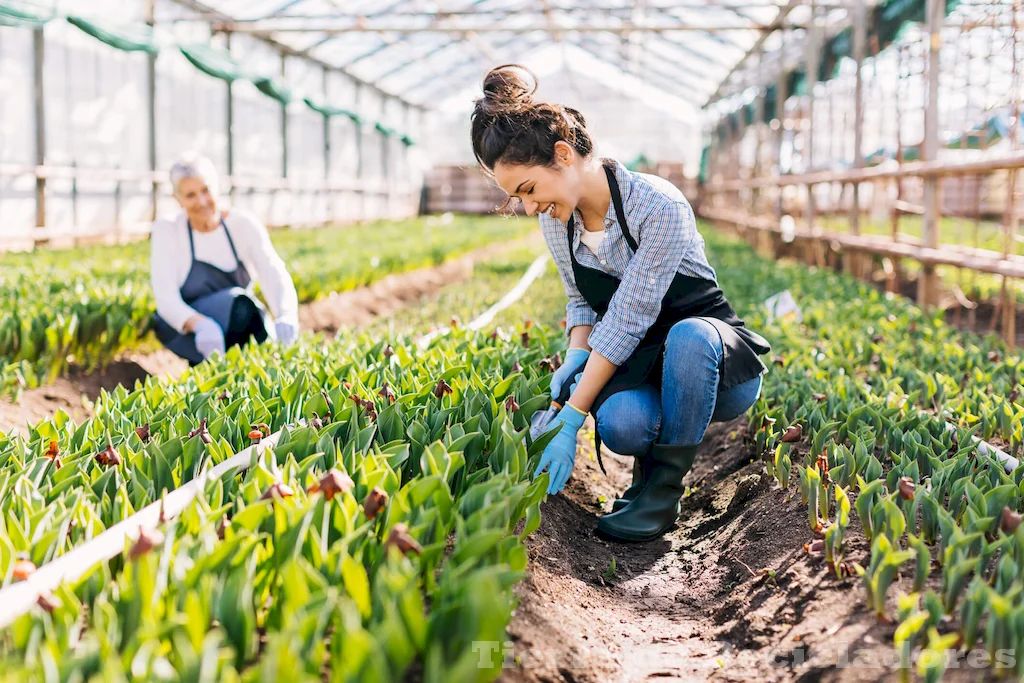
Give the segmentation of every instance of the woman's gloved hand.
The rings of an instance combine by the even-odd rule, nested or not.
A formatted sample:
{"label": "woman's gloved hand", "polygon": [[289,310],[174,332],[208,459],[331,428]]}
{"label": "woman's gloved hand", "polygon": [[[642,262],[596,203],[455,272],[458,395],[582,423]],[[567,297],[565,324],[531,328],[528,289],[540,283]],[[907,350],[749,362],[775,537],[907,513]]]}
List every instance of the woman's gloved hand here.
{"label": "woman's gloved hand", "polygon": [[224,333],[219,324],[211,318],[203,317],[196,322],[194,326],[194,330],[196,348],[203,357],[208,358],[214,351],[225,352],[225,342]]}
{"label": "woman's gloved hand", "polygon": [[559,412],[551,422],[550,429],[561,426],[560,431],[545,448],[538,466],[533,477],[539,476],[544,470],[549,468],[550,479],[547,494],[554,494],[561,491],[568,480],[574,466],[577,442],[576,437],[585,420],[586,414],[570,404],[566,404]]}
{"label": "woman's gloved hand", "polygon": [[297,323],[287,319],[283,318],[275,321],[275,327],[276,337],[278,341],[286,345],[294,342],[298,336],[299,328]]}
{"label": "woman's gloved hand", "polygon": [[571,382],[573,377],[583,369],[590,355],[590,351],[579,348],[572,348],[567,351],[562,365],[553,374],[550,385],[550,393],[553,399],[557,399],[561,392],[566,382]]}

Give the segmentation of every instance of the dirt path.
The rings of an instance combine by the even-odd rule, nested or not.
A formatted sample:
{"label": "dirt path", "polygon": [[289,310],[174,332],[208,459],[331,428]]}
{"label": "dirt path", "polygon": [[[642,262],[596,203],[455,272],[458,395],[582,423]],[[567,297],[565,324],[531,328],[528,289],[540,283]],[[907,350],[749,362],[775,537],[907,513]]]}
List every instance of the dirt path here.
{"label": "dirt path", "polygon": [[[693,491],[684,499],[679,524],[661,539],[640,545],[605,542],[593,533],[597,518],[610,508],[611,500],[628,485],[631,458],[606,455],[607,478],[590,458],[580,456],[568,488],[542,505],[542,525],[529,540],[530,576],[516,589],[520,601],[510,628],[503,683],[551,681],[600,682],[659,680],[704,681],[898,681],[897,658],[891,642],[896,625],[880,624],[867,607],[860,578],[835,579],[821,558],[812,558],[802,546],[813,539],[795,481],[791,498],[764,474],[741,418],[730,423],[711,425],[694,468],[684,481]],[[995,680],[993,668],[977,668],[952,658],[943,681]],[[869,550],[855,513],[847,533],[846,558],[867,565]],[[896,595],[911,592],[912,567],[890,588],[888,614],[896,614]],[[941,572],[935,566],[928,586],[938,590]],[[607,570],[615,557],[615,574]]]}
{"label": "dirt path", "polygon": [[[388,276],[369,285],[352,291],[333,294],[324,299],[300,307],[300,324],[303,330],[333,334],[342,329],[364,326],[376,318],[389,315],[404,307],[417,303],[439,292],[443,287],[470,279],[474,264],[530,241],[539,242],[539,237],[535,235],[513,243],[492,245],[437,266]],[[0,432],[10,432],[53,415],[57,410],[62,409],[78,422],[92,415],[91,403],[105,390],[111,390],[121,384],[129,388],[152,375],[176,377],[187,369],[187,363],[167,350],[144,354],[128,352],[111,363],[105,370],[88,374],[75,371],[52,384],[23,392],[17,403],[0,399]]]}

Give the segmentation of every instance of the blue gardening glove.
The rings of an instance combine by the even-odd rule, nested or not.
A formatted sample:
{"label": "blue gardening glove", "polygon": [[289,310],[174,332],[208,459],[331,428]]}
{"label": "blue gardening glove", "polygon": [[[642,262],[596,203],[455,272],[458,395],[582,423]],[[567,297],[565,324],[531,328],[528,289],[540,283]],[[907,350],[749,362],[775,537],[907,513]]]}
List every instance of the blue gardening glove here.
{"label": "blue gardening glove", "polygon": [[582,376],[583,372],[581,371],[574,376],[573,382],[570,388],[570,397],[574,393],[579,382]]}
{"label": "blue gardening glove", "polygon": [[298,324],[292,321],[284,319],[278,319],[275,324],[276,339],[280,342],[287,345],[293,343],[297,338],[299,330]]}
{"label": "blue gardening glove", "polygon": [[205,317],[199,320],[195,325],[193,330],[195,337],[195,344],[197,349],[204,359],[209,357],[214,351],[225,352],[225,341],[223,331],[218,323],[211,318]]}
{"label": "blue gardening glove", "polygon": [[567,351],[562,365],[553,374],[550,385],[550,393],[553,399],[557,399],[566,382],[570,382],[575,375],[582,370],[590,355],[590,351],[578,348],[572,348]]}
{"label": "blue gardening glove", "polygon": [[561,426],[560,430],[546,447],[534,475],[536,477],[549,468],[550,478],[547,493],[551,495],[561,491],[568,480],[574,466],[577,442],[576,437],[587,415],[568,403],[559,412],[551,422],[550,429]]}

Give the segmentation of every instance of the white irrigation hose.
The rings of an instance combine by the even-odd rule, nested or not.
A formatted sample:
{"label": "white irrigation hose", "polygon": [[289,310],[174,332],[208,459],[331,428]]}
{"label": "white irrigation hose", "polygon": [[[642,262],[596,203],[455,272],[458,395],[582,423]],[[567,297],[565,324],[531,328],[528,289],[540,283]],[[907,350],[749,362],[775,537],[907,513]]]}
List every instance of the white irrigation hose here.
{"label": "white irrigation hose", "polygon": [[[543,274],[547,265],[548,255],[546,251],[533,262],[515,286],[505,296],[468,324],[468,330],[478,330],[490,323],[498,313],[508,308],[521,298],[536,279]],[[433,340],[450,332],[450,327],[443,327],[419,338],[417,343],[421,349],[425,349]]]}
{"label": "white irrigation hose", "polygon": [[[972,436],[972,438],[978,445],[977,451],[983,455],[991,455],[1000,461],[1003,465],[1007,473],[1011,473],[1020,465],[1019,461],[1005,452],[978,438]],[[948,421],[944,422],[947,431],[956,431],[955,425]]]}
{"label": "white irrigation hose", "polygon": [[211,469],[202,472],[195,478],[122,521],[110,527],[94,538],[39,568],[23,581],[13,583],[0,590],[0,629],[5,628],[36,605],[40,597],[49,594],[63,582],[74,581],[99,562],[108,560],[123,552],[127,540],[136,541],[140,529],[153,530],[161,523],[161,511],[165,520],[179,515],[192,501],[208,481],[215,480],[234,469],[247,467],[268,449],[276,446],[282,432],[278,431],[239,452]]}

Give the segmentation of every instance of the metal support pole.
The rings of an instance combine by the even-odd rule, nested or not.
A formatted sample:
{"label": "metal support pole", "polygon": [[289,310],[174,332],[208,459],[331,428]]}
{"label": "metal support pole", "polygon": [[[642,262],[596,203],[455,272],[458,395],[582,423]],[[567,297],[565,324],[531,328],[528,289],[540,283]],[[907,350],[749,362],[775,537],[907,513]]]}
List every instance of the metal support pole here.
{"label": "metal support pole", "polygon": [[[1018,47],[1018,22],[1021,9],[1021,0],[1014,0],[1012,10],[1012,71],[1011,90],[1013,94],[1012,111],[1013,118],[1009,135],[1011,148],[1015,151],[1019,150],[1020,108],[1020,73]],[[1017,169],[1011,169],[1008,174],[1006,215],[1003,233],[1003,257],[1007,258],[1014,251],[1019,219],[1017,208],[1018,193],[1017,188],[1019,175]],[[1013,283],[1003,276],[1001,286],[1001,292],[1003,317],[1003,338],[1008,345],[1015,346],[1016,336],[1016,294]]]}
{"label": "metal support pole", "polygon": [[[35,131],[35,156],[36,164],[40,166],[45,165],[46,157],[46,127],[44,85],[44,70],[45,48],[44,30],[36,27],[33,31],[33,88]],[[43,228],[46,224],[46,181],[44,177],[36,176],[36,227]]]}
{"label": "metal support pole", "polygon": [[[287,178],[289,174],[288,169],[288,114],[287,110],[288,105],[282,101],[281,106],[281,129],[282,151],[282,178]],[[281,54],[281,76],[286,78],[286,71],[287,55]]]}
{"label": "metal support pole", "polygon": [[[357,193],[359,200],[359,220],[365,219],[364,215],[367,204],[363,147],[363,129],[361,123],[355,123],[354,128],[355,154],[355,176],[358,188]],[[362,116],[361,112],[363,86],[359,83],[355,83],[354,88],[353,107],[356,114]]]}
{"label": "metal support pole", "polygon": [[[234,110],[233,81],[226,81],[226,155],[227,173],[229,177],[233,178],[235,173],[234,124]],[[236,193],[235,182],[232,180],[229,196],[234,204]],[[225,35],[227,49],[230,53],[231,34],[229,33]]]}
{"label": "metal support pole", "polygon": [[[325,180],[330,179],[331,159],[331,132],[330,117],[323,114],[324,161],[324,176]],[[322,90],[326,99],[328,91],[329,71],[327,67],[324,67],[322,73]]]}
{"label": "metal support pole", "polygon": [[[148,130],[148,152],[149,170],[155,174],[158,162],[157,157],[156,126],[156,62],[157,54],[147,53],[147,108]],[[158,214],[158,199],[159,185],[155,178],[151,185],[151,209],[150,216],[151,220],[155,220]],[[155,23],[155,0],[147,0],[146,7],[146,23],[152,28]]]}
{"label": "metal support pole", "polygon": [[[756,70],[757,76],[756,80],[758,91],[754,104],[755,148],[752,176],[759,177],[764,174],[762,159],[762,151],[764,144],[765,89],[764,84],[764,52],[763,45],[758,45],[756,55]],[[761,198],[759,189],[753,188],[751,195],[751,211],[752,215],[758,215],[759,211]]]}
{"label": "metal support pole", "polygon": [[[925,106],[925,116],[924,137],[922,145],[922,157],[928,161],[935,161],[937,157],[939,137],[938,121],[939,53],[941,45],[941,31],[944,18],[944,2],[940,0],[927,0],[926,9],[929,40],[926,74],[927,82],[927,98]],[[935,176],[925,178],[923,199],[924,203],[923,246],[937,249],[939,242],[939,223],[940,219],[939,188],[940,178]],[[924,263],[918,283],[918,302],[922,307],[931,308],[937,305],[938,285],[936,270],[934,265]]]}
{"label": "metal support pole", "polygon": [[[867,14],[865,4],[859,2],[854,10],[853,45],[853,55],[856,65],[854,92],[854,168],[862,168],[865,162],[863,150],[863,132],[864,120],[863,97],[863,63],[866,49],[867,29]],[[849,219],[850,232],[855,235],[860,235],[860,183],[854,181],[851,185],[851,205]],[[857,254],[846,260],[848,271],[861,276],[861,255]]]}
{"label": "metal support pole", "polygon": [[[818,14],[816,5],[811,4],[811,16],[807,30],[806,60],[807,68],[806,82],[807,83],[806,133],[804,137],[805,145],[804,164],[805,172],[812,172],[814,167],[815,93],[819,64],[819,29],[817,24]],[[807,184],[806,220],[807,228],[813,231],[816,221],[816,209],[814,197],[814,188],[813,184]]]}
{"label": "metal support pole", "polygon": [[[776,130],[775,151],[776,174],[781,176],[783,172],[782,165],[782,149],[785,138],[785,121],[786,117],[785,104],[788,97],[787,86],[787,75],[785,63],[786,31],[780,30],[779,66],[778,80],[776,86],[775,117],[779,125]],[[780,220],[784,212],[783,190],[781,185],[778,189],[778,199],[776,209],[776,221]]]}

